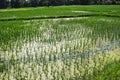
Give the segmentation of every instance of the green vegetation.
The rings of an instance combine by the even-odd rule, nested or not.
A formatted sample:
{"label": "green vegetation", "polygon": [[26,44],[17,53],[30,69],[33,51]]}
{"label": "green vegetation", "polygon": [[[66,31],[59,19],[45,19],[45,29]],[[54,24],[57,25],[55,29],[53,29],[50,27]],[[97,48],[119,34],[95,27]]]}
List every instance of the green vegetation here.
{"label": "green vegetation", "polygon": [[[28,8],[12,9],[1,9],[0,12],[0,20],[5,20],[14,19],[12,20],[16,19],[14,20],[24,19],[22,20],[27,19],[36,19],[48,17],[48,18],[51,17],[63,17],[63,18],[68,16],[68,17],[72,16],[73,17],[77,17],[88,16],[86,15],[91,16],[97,15],[100,16],[114,16],[112,17],[116,16],[116,17],[120,16],[120,9],[119,11],[120,6],[119,5],[115,6],[117,5],[109,5],[111,6],[107,5],[109,6],[104,5],[100,6],[102,5],[99,6],[95,5],[91,6],[93,5],[89,6],[66,6],[50,7],[42,7],[32,8]],[[28,14],[29,12],[29,16]]]}
{"label": "green vegetation", "polygon": [[[108,75],[114,80],[114,76],[120,76],[119,70],[120,71],[119,65],[120,57],[119,53],[120,51],[120,21],[119,14],[115,13],[119,12],[119,6],[113,6],[115,5],[108,6],[102,5],[104,6],[98,6],[94,5],[92,6],[69,6],[47,7],[30,8],[10,9],[4,9],[0,10],[0,79],[5,80],[7,79],[12,80],[49,80],[91,80],[101,80],[108,79],[107,77]],[[84,15],[84,17],[77,17],[77,15]],[[45,19],[40,19],[40,17],[48,17]],[[60,16],[64,16],[60,18],[55,18]],[[13,21],[8,21],[9,18]],[[24,20],[29,18],[31,20]],[[12,16],[16,16],[13,19]],[[37,17],[34,20],[33,17]],[[113,77],[111,76],[113,72]],[[91,15],[93,16],[86,16]]]}
{"label": "green vegetation", "polygon": [[110,63],[107,65],[105,67],[99,74],[99,75],[96,76],[95,80],[119,80],[120,78],[119,74],[120,76],[120,61],[117,61],[113,63]]}

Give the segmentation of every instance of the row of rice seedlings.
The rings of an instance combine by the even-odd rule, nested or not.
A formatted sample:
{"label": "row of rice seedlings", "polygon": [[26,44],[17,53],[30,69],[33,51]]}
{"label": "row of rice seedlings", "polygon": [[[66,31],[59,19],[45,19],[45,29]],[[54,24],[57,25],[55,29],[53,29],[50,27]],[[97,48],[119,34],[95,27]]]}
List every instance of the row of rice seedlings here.
{"label": "row of rice seedlings", "polygon": [[[24,35],[27,35],[26,37],[25,42],[24,42],[25,44],[23,45],[23,47],[26,47],[22,49],[24,50],[24,52],[22,51],[22,53],[27,52],[25,50],[27,50],[27,49],[25,49],[25,48],[29,48],[31,46],[31,49],[28,50],[30,51],[31,49],[33,50],[34,49],[37,47],[33,48],[33,46],[36,46],[36,44],[39,42],[39,44],[41,44],[41,45],[39,45],[41,47],[41,46],[44,46],[44,44],[41,44],[40,40],[41,41],[40,38],[37,39],[37,37],[34,37],[34,41],[31,42],[30,36],[24,33]],[[19,51],[19,45],[18,44],[22,44],[23,42],[22,41],[21,42],[18,40],[16,41],[16,43],[13,44],[10,44],[10,49],[12,49],[12,48],[15,49],[12,51],[15,52],[17,50]],[[68,43],[73,42],[75,43],[76,40],[73,40],[73,41],[65,41],[63,40],[62,42],[57,42],[53,44],[59,44],[57,46],[65,44],[67,42],[67,45]],[[51,44],[48,44],[53,42],[49,42],[47,45],[45,45],[46,46],[48,47],[48,45],[51,45]],[[35,51],[32,51],[32,52],[35,52]],[[33,43],[35,43],[34,45]],[[29,54],[30,52],[28,52]],[[27,42],[29,42],[27,43]],[[39,48],[39,47],[37,46]],[[22,34],[23,35],[23,34]],[[81,39],[82,40],[82,39]],[[44,41],[44,40],[43,40]],[[80,42],[79,42],[80,43]],[[32,44],[31,44],[32,43]],[[33,49],[32,49],[33,48]],[[63,48],[64,49],[64,48]],[[24,54],[23,55],[24,55]]]}
{"label": "row of rice seedlings", "polygon": [[[94,76],[95,75],[99,74],[99,72],[95,72],[101,70],[103,67],[105,65],[111,61],[117,60],[118,59],[119,61],[120,57],[118,56],[119,54],[119,49],[114,51],[105,52],[105,54],[101,54],[94,56],[93,56],[88,59],[86,59],[82,60],[81,58],[77,59],[69,59],[61,61],[53,62],[55,61],[47,63],[43,65],[39,65],[38,63],[34,62],[32,62],[28,64],[14,64],[17,66],[11,66],[13,67],[9,69],[10,72],[8,73],[7,71],[6,75],[4,72],[4,77],[1,78],[6,79],[4,78],[12,79],[25,79],[29,80],[36,79],[41,80],[45,79],[49,80],[54,79],[54,80],[59,79],[57,80],[66,79],[64,80],[69,79],[75,79],[79,78],[83,79],[90,78],[90,76],[93,72],[94,71],[95,71]],[[112,53],[116,52],[115,53],[115,54]]]}
{"label": "row of rice seedlings", "polygon": [[[39,62],[38,61],[38,63],[39,63]],[[26,64],[26,63],[25,62],[25,64]],[[44,65],[45,65],[45,64],[44,63]]]}

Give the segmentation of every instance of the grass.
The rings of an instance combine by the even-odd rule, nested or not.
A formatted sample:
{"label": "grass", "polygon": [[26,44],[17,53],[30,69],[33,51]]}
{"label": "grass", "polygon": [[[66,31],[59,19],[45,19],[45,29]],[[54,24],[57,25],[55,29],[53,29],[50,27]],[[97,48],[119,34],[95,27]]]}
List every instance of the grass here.
{"label": "grass", "polygon": [[[98,6],[100,5],[93,5],[91,6],[66,6],[50,7],[40,7],[34,8],[30,7],[32,8],[28,8],[12,9],[4,9],[6,10],[2,9],[0,11],[0,20],[7,20],[11,19],[15,20],[14,19],[16,20],[19,19],[17,20],[22,19],[30,19],[39,18],[43,17],[41,18],[48,17],[57,17],[62,16],[60,17],[74,16],[72,17],[77,16],[83,16],[87,15],[85,16],[89,15],[93,16],[94,15],[99,15],[114,16],[120,16],[119,13],[120,12],[119,7],[120,7],[118,4],[117,6],[115,5],[105,6],[107,5]],[[73,12],[75,11],[88,11],[86,12]],[[28,14],[29,12],[29,16]]]}
{"label": "grass", "polygon": [[[99,14],[110,13],[115,16],[117,14],[113,12],[119,12],[119,6],[113,6],[115,5],[107,6],[103,5],[101,6],[94,5],[90,6],[69,6],[47,7],[28,8],[12,9],[1,9],[0,14],[1,20],[6,17],[5,21],[0,21],[0,75],[0,79],[7,80],[5,79],[15,80],[13,79],[26,80],[37,80],[35,79],[42,80],[78,80],[84,80],[95,79],[99,80],[107,79],[106,75],[113,75],[109,73],[116,74],[110,79],[114,78],[114,76],[119,75],[119,64],[118,65],[120,58],[119,54],[120,50],[119,48],[120,46],[120,21],[119,17],[110,17],[94,16],[88,17],[66,18],[44,19],[20,20],[6,21],[6,20],[10,18],[12,13],[16,18],[27,18],[32,17],[30,18],[41,16],[45,17],[46,16],[50,17],[53,16],[71,16],[91,14]],[[73,10],[77,11],[80,10],[88,11],[92,13],[77,13],[79,12],[67,13],[70,11],[72,12]],[[100,7],[99,10],[96,8]],[[25,13],[24,15],[20,13]]]}
{"label": "grass", "polygon": [[[36,27],[32,27],[32,22],[31,24],[30,22],[31,25],[27,26],[24,22],[22,21],[14,21],[10,22],[0,22],[1,26],[0,27],[0,38],[1,36],[0,40],[1,48],[3,46],[4,48],[7,44],[8,45],[12,43],[14,44],[14,42],[21,40],[22,40],[24,39],[26,42],[25,38],[26,40],[26,37],[33,37],[35,33],[36,35],[37,33],[38,32],[34,33],[34,32],[38,30],[38,26]],[[29,27],[31,27],[30,29],[27,27]]]}
{"label": "grass", "polygon": [[99,75],[96,76],[95,80],[119,80],[120,78],[120,61],[116,61],[112,63],[110,63],[107,65],[105,67],[99,74]]}

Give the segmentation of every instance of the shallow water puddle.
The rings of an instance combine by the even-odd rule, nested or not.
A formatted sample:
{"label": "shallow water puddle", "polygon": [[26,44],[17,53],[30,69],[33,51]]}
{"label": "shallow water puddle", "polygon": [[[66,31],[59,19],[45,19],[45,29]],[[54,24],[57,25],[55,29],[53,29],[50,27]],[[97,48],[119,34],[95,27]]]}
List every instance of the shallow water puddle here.
{"label": "shallow water puddle", "polygon": [[79,19],[86,19],[90,17],[73,17],[75,18],[69,17],[71,18],[64,18],[52,19],[54,21],[64,20],[68,20]]}
{"label": "shallow water puddle", "polygon": [[71,12],[80,13],[91,13],[88,11],[73,11]]}

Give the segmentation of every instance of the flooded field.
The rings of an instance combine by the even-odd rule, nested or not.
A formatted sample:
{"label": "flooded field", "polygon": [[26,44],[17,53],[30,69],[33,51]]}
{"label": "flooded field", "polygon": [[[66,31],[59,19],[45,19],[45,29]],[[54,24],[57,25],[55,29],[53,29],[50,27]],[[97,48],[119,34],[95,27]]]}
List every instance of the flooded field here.
{"label": "flooded field", "polygon": [[110,62],[119,61],[120,59],[120,27],[120,19],[118,18],[96,17],[84,17],[82,18],[66,18],[54,19],[34,20],[30,20],[10,21],[0,22],[1,26],[0,27],[0,74],[0,80],[79,80],[87,80],[92,79],[94,78],[93,74],[96,74],[103,69],[105,65],[109,64]]}

